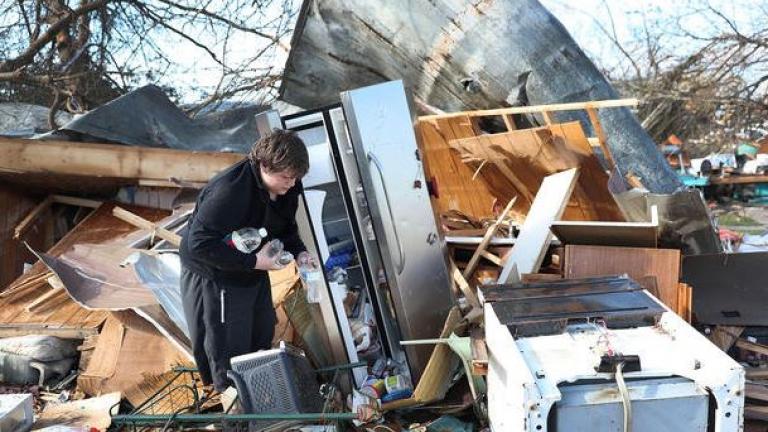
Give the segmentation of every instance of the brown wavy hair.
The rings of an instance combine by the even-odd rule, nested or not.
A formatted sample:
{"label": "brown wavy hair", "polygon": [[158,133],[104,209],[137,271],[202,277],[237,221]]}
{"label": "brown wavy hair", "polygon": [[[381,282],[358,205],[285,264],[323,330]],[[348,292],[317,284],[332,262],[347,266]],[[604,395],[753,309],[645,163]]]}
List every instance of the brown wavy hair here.
{"label": "brown wavy hair", "polygon": [[252,147],[248,157],[254,166],[263,165],[267,171],[274,172],[279,172],[287,170],[295,177],[300,178],[306,174],[309,168],[309,156],[305,145],[295,132],[286,130],[276,129],[269,134],[259,139]]}

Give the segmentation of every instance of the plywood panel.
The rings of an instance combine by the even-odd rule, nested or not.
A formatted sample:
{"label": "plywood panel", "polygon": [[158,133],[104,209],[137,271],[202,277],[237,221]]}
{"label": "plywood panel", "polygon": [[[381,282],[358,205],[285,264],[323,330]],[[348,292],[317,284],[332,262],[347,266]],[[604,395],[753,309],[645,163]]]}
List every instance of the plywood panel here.
{"label": "plywood panel", "polygon": [[565,249],[565,278],[575,278],[623,274],[625,273],[635,280],[648,276],[656,277],[660,300],[672,310],[678,310],[678,300],[677,295],[681,261],[680,251],[676,249],[660,249],[596,246],[568,245]]}
{"label": "plywood panel", "polygon": [[[19,192],[19,188],[13,188],[4,184],[0,184],[0,291],[4,290],[8,285],[21,274],[24,262],[33,262],[34,258],[21,241],[13,239],[14,229],[19,222],[31,211],[42,198],[31,197]],[[30,229],[23,239],[35,246],[41,245],[42,238],[42,226],[39,220]]]}
{"label": "plywood panel", "polygon": [[580,168],[581,175],[563,216],[564,220],[583,220],[624,221],[623,216],[607,188],[608,176],[593,152],[578,122],[555,124],[540,128],[517,130],[495,134],[488,134],[448,141],[449,145],[461,155],[465,163],[474,171],[479,171],[479,175],[492,195],[505,202],[517,195],[518,202],[513,210],[521,220],[529,210],[540,184],[545,176],[571,168]]}
{"label": "plywood panel", "polygon": [[433,207],[436,213],[441,214],[451,210],[458,210],[478,219],[494,216],[492,209],[494,197],[484,182],[479,178],[473,178],[474,170],[461,161],[460,155],[448,145],[449,140],[471,137],[475,135],[471,127],[467,127],[469,118],[423,121],[418,122],[416,128],[419,135],[422,157],[426,178],[435,180],[437,188],[438,196],[432,198]]}
{"label": "plywood panel", "polygon": [[[38,288],[31,290],[23,296],[12,296],[0,299],[0,322],[7,323],[44,323],[52,327],[60,327],[65,325],[69,327],[94,327],[100,325],[107,315],[102,311],[89,311],[85,313],[80,312],[82,308],[69,298],[55,307],[30,312],[25,309],[27,302],[43,294],[52,288],[46,284]],[[103,205],[87,217],[49,250],[49,255],[58,256],[70,249],[73,245],[81,243],[104,244],[123,237],[134,231],[135,227],[114,217],[111,213],[114,204],[108,203]],[[171,213],[165,210],[126,206],[131,211],[151,221],[157,221]],[[45,272],[47,268],[41,263],[37,261],[28,272],[18,278],[11,284],[10,288]]]}

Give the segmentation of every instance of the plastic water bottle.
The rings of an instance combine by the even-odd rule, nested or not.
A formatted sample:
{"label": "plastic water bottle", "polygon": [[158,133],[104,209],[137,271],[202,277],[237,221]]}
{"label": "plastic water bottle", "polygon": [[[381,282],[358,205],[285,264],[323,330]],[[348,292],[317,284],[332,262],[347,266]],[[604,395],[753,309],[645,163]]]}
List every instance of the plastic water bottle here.
{"label": "plastic water bottle", "polygon": [[294,258],[293,254],[289,252],[284,250],[284,245],[282,241],[278,239],[274,239],[264,247],[267,248],[267,253],[269,257],[273,257],[278,256],[277,263],[282,266],[288,265]]}
{"label": "plastic water bottle", "polygon": [[319,303],[321,299],[320,294],[323,287],[322,279],[323,275],[320,269],[314,268],[310,262],[307,254],[301,256],[297,263],[298,265],[300,276],[305,286],[307,291],[306,295],[308,303]]}
{"label": "plastic water bottle", "polygon": [[231,247],[232,247],[243,253],[249,254],[256,250],[260,245],[262,241],[268,234],[266,228],[257,228],[247,227],[233,232],[225,237],[224,241]]}

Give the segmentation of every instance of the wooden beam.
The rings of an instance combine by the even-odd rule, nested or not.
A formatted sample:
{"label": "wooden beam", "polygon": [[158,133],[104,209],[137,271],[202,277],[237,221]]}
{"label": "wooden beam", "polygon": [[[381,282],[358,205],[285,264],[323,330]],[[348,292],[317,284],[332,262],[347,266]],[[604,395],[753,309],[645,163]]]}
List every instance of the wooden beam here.
{"label": "wooden beam", "polygon": [[50,140],[35,140],[8,138],[0,138],[0,171],[54,175],[91,176],[131,180],[135,181],[144,180],[168,181],[175,178],[178,182],[206,182],[216,174],[244,158],[242,154],[214,152],[199,152],[168,149],[73,142]]}
{"label": "wooden beam", "polygon": [[541,114],[546,125],[550,125],[554,124],[554,121],[551,112],[548,110],[543,110],[542,109]]}
{"label": "wooden beam", "polygon": [[154,232],[157,236],[169,242],[175,246],[179,247],[181,242],[181,236],[157,225],[143,218],[120,207],[116,207],[112,210],[114,216],[137,227]]}
{"label": "wooden beam", "polygon": [[586,110],[594,130],[595,134],[598,139],[598,143],[609,166],[609,170],[612,171],[615,163],[609,148],[607,146],[607,139],[599,119],[596,108],[592,107],[588,107]]}
{"label": "wooden beam", "polygon": [[512,115],[505,114],[507,115],[502,115],[503,120],[508,131],[516,130],[517,128],[514,122]]}
{"label": "wooden beam", "polygon": [[638,99],[631,98],[629,99],[623,99],[581,102],[544,105],[514,107],[495,109],[471,111],[423,116],[419,117],[419,121],[426,121],[458,117],[467,116],[492,116],[512,114],[524,114],[539,113],[545,111],[561,111],[584,110],[588,108],[634,107],[640,103]]}
{"label": "wooden beam", "polygon": [[100,201],[86,199],[78,197],[74,197],[61,195],[52,195],[53,202],[75,206],[91,208],[97,208],[103,203]]}
{"label": "wooden beam", "polygon": [[48,196],[30,211],[15,228],[13,238],[17,240],[21,238],[26,232],[35,222],[39,215],[48,209],[53,201],[52,197]]}
{"label": "wooden beam", "polygon": [[88,336],[98,335],[98,328],[58,327],[49,326],[46,324],[38,324],[18,323],[8,324],[4,323],[0,325],[0,338],[33,335],[41,335],[54,336],[66,339],[83,339]]}
{"label": "wooden beam", "polygon": [[473,375],[478,375],[483,376],[488,374],[488,353],[483,330],[479,327],[475,327],[470,332],[470,336],[472,359],[472,363],[471,361]]}
{"label": "wooden beam", "polygon": [[46,272],[38,275],[33,276],[22,282],[15,285],[0,293],[0,298],[9,297],[29,290],[40,286],[48,282],[45,280],[52,275],[52,272]]}
{"label": "wooden beam", "polygon": [[492,263],[496,265],[501,267],[503,265],[500,257],[485,250],[481,252],[481,256]]}
{"label": "wooden beam", "polygon": [[513,197],[502,211],[494,223],[487,229],[483,238],[471,258],[462,275],[464,279],[469,279],[474,271],[483,253],[496,233],[502,222],[516,202],[518,197]]}
{"label": "wooden beam", "polygon": [[449,259],[450,263],[452,278],[459,288],[464,295],[467,301],[471,307],[475,308],[481,308],[481,305],[476,293],[472,289],[452,259]]}
{"label": "wooden beam", "polygon": [[[537,273],[550,242],[552,235],[550,228],[554,221],[560,219],[569,201],[575,185],[579,172],[576,167],[568,170],[545,177],[522,226],[518,237],[505,263],[498,281],[500,283],[511,283],[512,280],[519,279],[519,273]],[[515,265],[518,275],[511,274]]]}
{"label": "wooden beam", "polygon": [[745,368],[746,379],[763,380],[768,379],[768,368],[746,367]]}
{"label": "wooden beam", "polygon": [[750,342],[744,339],[739,339],[735,342],[735,346],[738,348],[747,350],[757,354],[768,355],[768,346],[761,344]]}

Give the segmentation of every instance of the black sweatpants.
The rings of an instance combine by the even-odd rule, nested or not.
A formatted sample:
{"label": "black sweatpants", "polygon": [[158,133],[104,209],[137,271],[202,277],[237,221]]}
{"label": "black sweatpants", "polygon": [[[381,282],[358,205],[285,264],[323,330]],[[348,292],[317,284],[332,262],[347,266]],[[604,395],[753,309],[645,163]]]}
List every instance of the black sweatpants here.
{"label": "black sweatpants", "polygon": [[255,278],[252,284],[244,285],[228,283],[212,280],[193,272],[182,266],[181,275],[181,290],[185,315],[189,329],[194,357],[204,384],[214,384],[215,390],[224,391],[230,384],[225,372],[230,369],[230,359],[235,356],[270,348],[276,321],[276,316],[272,303],[270,282],[268,276]]}

